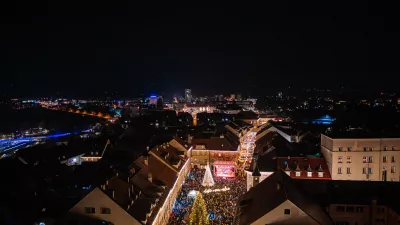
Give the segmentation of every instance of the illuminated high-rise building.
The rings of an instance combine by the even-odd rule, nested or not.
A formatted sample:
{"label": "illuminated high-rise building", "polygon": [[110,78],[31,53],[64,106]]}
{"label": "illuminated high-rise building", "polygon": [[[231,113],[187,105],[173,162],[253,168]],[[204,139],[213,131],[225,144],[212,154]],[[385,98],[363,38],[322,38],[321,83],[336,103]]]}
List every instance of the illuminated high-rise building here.
{"label": "illuminated high-rise building", "polygon": [[191,89],[185,89],[185,97],[186,103],[191,103],[192,101],[192,93]]}

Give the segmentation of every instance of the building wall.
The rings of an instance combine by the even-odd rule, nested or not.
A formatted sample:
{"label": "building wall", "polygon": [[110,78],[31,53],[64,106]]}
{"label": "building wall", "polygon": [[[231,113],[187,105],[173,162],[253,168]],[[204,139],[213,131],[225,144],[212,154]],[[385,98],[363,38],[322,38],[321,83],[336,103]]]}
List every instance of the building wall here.
{"label": "building wall", "polygon": [[[298,224],[301,225],[305,224],[310,225],[317,225],[318,223],[305,213],[299,208],[289,200],[286,200],[286,201],[256,221],[251,224],[254,225],[277,224],[281,224],[294,225]],[[290,209],[290,215],[285,215],[284,211],[286,210],[284,209]]]}
{"label": "building wall", "polygon": [[179,173],[176,181],[169,193],[167,197],[157,214],[152,224],[153,225],[164,225],[168,223],[169,217],[176,199],[180,190],[181,186],[185,180],[189,171],[191,167],[191,160],[189,157],[182,168]]}
{"label": "building wall", "polygon": [[382,205],[377,205],[377,201],[372,201],[370,205],[356,205],[334,204],[328,206],[328,212],[332,219],[337,223],[347,223],[352,225],[357,224],[363,225],[364,224],[380,225],[386,224],[391,225],[398,224],[399,215],[389,207]]}
{"label": "building wall", "polygon": [[[142,224],[136,220],[117,204],[104,193],[100,189],[96,188],[70,210],[67,220],[71,221],[75,219],[74,215],[82,216],[111,222],[115,225],[138,225]],[[91,207],[95,208],[95,213],[89,214],[85,212],[85,207]],[[101,214],[100,208],[102,207],[110,209],[111,214]]]}
{"label": "building wall", "polygon": [[238,157],[240,152],[236,151],[227,151],[207,150],[198,150],[194,149],[192,150],[191,151],[191,156],[193,165],[201,166],[202,165],[207,165],[209,162],[211,166],[215,161],[235,161]]}
{"label": "building wall", "polygon": [[[333,139],[321,134],[321,151],[325,158],[333,180],[365,180],[380,181],[384,180],[384,171],[386,171],[386,181],[400,181],[399,177],[400,155],[400,138],[380,139]],[[368,169],[372,169],[371,174],[368,173]],[[346,168],[350,168],[349,175]],[[372,162],[368,161],[371,156]],[[386,157],[386,162],[384,162],[384,157]],[[392,157],[394,157],[394,161],[392,163]],[[366,162],[364,157],[367,157]],[[341,169],[341,175],[339,172]]]}
{"label": "building wall", "polygon": [[[253,183],[253,177],[251,172],[247,171],[246,172],[246,180],[247,186],[247,190],[248,192],[250,188],[254,186]],[[261,176],[259,182],[259,183],[261,182],[269,176],[275,172],[261,172]]]}

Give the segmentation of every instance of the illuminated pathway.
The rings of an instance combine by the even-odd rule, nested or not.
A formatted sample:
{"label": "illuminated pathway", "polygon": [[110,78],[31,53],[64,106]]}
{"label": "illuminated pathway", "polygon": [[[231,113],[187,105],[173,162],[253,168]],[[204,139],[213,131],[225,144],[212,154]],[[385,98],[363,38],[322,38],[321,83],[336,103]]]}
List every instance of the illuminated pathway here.
{"label": "illuminated pathway", "polygon": [[0,140],[0,153],[1,153],[18,150],[24,148],[37,142],[43,140],[57,138],[71,135],[71,133],[64,133],[62,134],[55,134],[43,136],[31,137],[24,137],[12,139],[8,139]]}

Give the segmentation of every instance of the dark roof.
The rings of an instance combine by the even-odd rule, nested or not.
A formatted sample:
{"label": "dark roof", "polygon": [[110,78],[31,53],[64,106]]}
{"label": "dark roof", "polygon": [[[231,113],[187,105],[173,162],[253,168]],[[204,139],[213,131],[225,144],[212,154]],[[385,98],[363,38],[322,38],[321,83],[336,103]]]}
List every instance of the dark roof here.
{"label": "dark roof", "polygon": [[400,138],[400,131],[398,132],[369,132],[364,130],[358,129],[351,130],[353,131],[334,132],[327,134],[323,134],[333,139],[350,139],[355,138],[359,139],[366,138]]}
{"label": "dark roof", "polygon": [[320,206],[308,199],[297,189],[293,180],[282,171],[278,171],[268,177],[259,184],[250,189],[248,192],[241,197],[238,203],[240,210],[240,214],[238,217],[240,225],[251,224],[274,209],[287,200],[289,200],[318,223],[324,225],[329,224],[333,224],[333,222],[329,216]]}
{"label": "dark roof", "polygon": [[255,112],[251,111],[242,111],[236,114],[237,119],[248,120],[256,120],[258,119],[258,115]]}
{"label": "dark roof", "polygon": [[293,143],[289,142],[284,138],[280,135],[275,135],[272,141],[272,146],[274,146],[276,153],[278,157],[285,157],[290,156],[292,157],[299,156],[317,155],[320,151],[319,145],[315,145],[310,143],[301,142],[297,143]]}
{"label": "dark roof", "polygon": [[400,190],[400,183],[398,182],[365,181],[356,181],[334,180],[327,180],[323,181],[319,180],[309,180],[299,179],[294,181],[297,187],[310,198],[314,199],[326,206],[330,204],[368,205],[370,205],[372,200],[377,200],[378,205],[385,205],[396,211],[398,213],[400,213],[400,207],[398,203],[400,199],[399,195],[392,195]]}
{"label": "dark roof", "polygon": [[226,126],[230,126],[231,127],[235,130],[239,132],[240,130],[251,127],[253,126],[241,120],[236,120],[231,122]]}
{"label": "dark roof", "polygon": [[194,149],[196,149],[196,145],[205,145],[206,149],[209,150],[229,150],[227,151],[237,150],[237,146],[236,148],[230,144],[230,142],[225,138],[214,138],[206,139],[194,138],[192,141],[193,150]]}

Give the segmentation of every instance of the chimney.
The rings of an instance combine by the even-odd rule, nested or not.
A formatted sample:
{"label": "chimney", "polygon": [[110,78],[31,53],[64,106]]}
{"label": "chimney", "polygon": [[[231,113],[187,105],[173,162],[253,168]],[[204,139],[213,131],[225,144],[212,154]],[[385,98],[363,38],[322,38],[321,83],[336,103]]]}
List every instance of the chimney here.
{"label": "chimney", "polygon": [[279,191],[281,186],[279,182],[277,182],[276,185],[277,190]]}
{"label": "chimney", "polygon": [[188,144],[192,144],[193,136],[188,136]]}
{"label": "chimney", "polygon": [[153,183],[152,182],[152,174],[150,173],[149,172],[148,177],[149,182]]}

